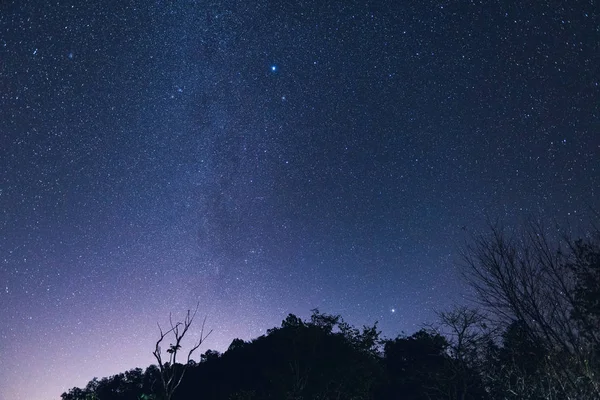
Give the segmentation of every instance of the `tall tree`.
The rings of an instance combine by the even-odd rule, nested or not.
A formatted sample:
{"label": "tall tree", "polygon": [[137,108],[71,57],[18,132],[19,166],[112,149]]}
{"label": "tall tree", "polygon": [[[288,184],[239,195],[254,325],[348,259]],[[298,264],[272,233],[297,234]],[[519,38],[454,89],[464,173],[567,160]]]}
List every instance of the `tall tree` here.
{"label": "tall tree", "polygon": [[[184,365],[177,364],[177,357],[182,348],[182,341],[187,333],[198,311],[199,303],[194,311],[188,310],[184,321],[173,323],[171,313],[169,316],[170,329],[163,331],[159,323],[158,326],[160,332],[160,336],[156,343],[153,354],[158,364],[162,386],[162,394],[165,400],[171,400],[174,393],[181,383],[194,353],[208,337],[212,332],[212,330],[205,335],[204,333],[206,318],[203,320],[199,340],[190,348]],[[161,344],[167,336],[172,336],[173,340],[166,351],[168,355],[168,362],[163,359]]]}
{"label": "tall tree", "polygon": [[475,236],[463,253],[466,278],[474,290],[479,304],[493,316],[497,324],[506,328],[518,326],[520,338],[519,343],[534,343],[546,351],[545,361],[540,367],[546,380],[556,388],[550,392],[559,393],[564,398],[591,399],[600,398],[599,371],[595,362],[593,349],[597,349],[597,325],[593,316],[596,288],[593,284],[600,252],[597,238],[586,242],[586,246],[566,238],[561,241],[549,239],[543,226],[537,223],[529,222],[522,231],[509,232],[496,225],[491,226],[490,234]]}

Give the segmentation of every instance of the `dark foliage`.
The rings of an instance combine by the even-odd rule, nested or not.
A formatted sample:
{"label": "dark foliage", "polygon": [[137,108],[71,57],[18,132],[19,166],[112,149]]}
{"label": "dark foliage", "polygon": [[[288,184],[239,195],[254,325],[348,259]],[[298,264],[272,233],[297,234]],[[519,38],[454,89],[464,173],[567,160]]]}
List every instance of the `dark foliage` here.
{"label": "dark foliage", "polygon": [[[461,307],[440,314],[440,326],[420,330],[410,336],[382,339],[376,325],[356,329],[337,315],[324,314],[314,309],[310,320],[303,320],[291,314],[276,328],[248,342],[236,338],[223,354],[211,349],[202,354],[198,363],[188,357],[186,365],[164,362],[162,366],[150,366],[144,371],[137,369],[99,380],[95,378],[84,388],[73,388],[61,396],[63,400],[184,400],[191,399],[226,400],[339,400],[344,399],[421,400],[600,399],[600,324],[600,245],[596,237],[585,241],[566,241],[567,246],[553,248],[536,226],[521,238],[509,237],[493,227],[491,237],[477,237],[466,258],[471,283],[480,297],[479,311]],[[164,390],[165,372],[182,383],[169,392]],[[180,348],[171,347],[166,351],[173,359]],[[171,324],[176,337],[183,336],[175,324]],[[189,327],[190,318],[181,327]]]}
{"label": "dark foliage", "polygon": [[[345,322],[341,317],[321,313],[315,309],[310,320],[304,321],[291,314],[283,321],[281,327],[270,329],[267,334],[248,342],[235,339],[224,354],[209,350],[202,355],[200,363],[191,362],[182,383],[173,396],[174,400],[195,399],[418,399],[447,398],[446,394],[452,390],[454,377],[446,339],[439,334],[423,330],[411,336],[382,341],[376,325],[356,329]],[[144,372],[138,369],[99,380],[95,379],[84,389],[74,388],[62,395],[63,400],[160,399],[160,370],[153,365]]]}

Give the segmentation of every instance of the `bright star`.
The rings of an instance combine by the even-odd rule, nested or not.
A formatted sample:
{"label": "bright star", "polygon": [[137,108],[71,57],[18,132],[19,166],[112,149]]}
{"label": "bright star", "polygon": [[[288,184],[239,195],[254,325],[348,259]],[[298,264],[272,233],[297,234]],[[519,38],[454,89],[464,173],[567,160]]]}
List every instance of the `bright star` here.
{"label": "bright star", "polygon": [[394,309],[393,307],[391,310],[392,313],[395,313],[396,311],[395,307]]}
{"label": "bright star", "polygon": [[275,72],[277,70],[277,66],[276,65],[272,65],[271,67],[271,71]]}

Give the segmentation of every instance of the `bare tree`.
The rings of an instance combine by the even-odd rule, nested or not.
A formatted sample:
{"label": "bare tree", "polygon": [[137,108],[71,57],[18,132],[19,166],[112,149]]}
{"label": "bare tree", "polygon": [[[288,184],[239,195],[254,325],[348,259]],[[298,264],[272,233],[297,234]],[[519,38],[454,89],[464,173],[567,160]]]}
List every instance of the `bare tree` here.
{"label": "bare tree", "polygon": [[494,339],[496,333],[488,325],[488,320],[486,316],[478,310],[469,308],[464,306],[458,306],[453,309],[437,313],[441,325],[435,329],[447,338],[450,345],[451,354],[454,358],[471,366],[475,366],[479,361],[480,357],[480,352],[490,340]]}
{"label": "bare tree", "polygon": [[529,340],[544,348],[547,353],[544,370],[544,379],[554,385],[562,398],[600,398],[598,378],[589,367],[591,354],[588,335],[583,334],[585,327],[573,316],[577,306],[577,290],[579,281],[573,267],[573,258],[577,256],[572,252],[573,241],[567,238],[562,240],[550,240],[541,224],[530,221],[521,232],[509,233],[497,225],[491,225],[491,234],[472,237],[471,243],[464,248],[463,257],[467,281],[474,290],[477,302],[494,317],[497,325],[505,327],[518,321]]}
{"label": "bare tree", "polygon": [[510,235],[498,226],[492,226],[490,236],[482,235],[473,238],[472,244],[467,246],[462,256],[466,266],[465,273],[468,282],[475,291],[477,302],[498,318],[498,322],[510,323],[518,320],[526,325],[532,338],[552,347],[557,347],[569,351],[578,347],[577,329],[571,318],[573,285],[572,275],[566,266],[563,254],[557,249],[552,247],[543,230],[539,225],[530,224],[522,235]]}
{"label": "bare tree", "polygon": [[489,342],[493,340],[495,333],[488,325],[486,316],[478,310],[462,306],[457,306],[448,311],[438,312],[439,324],[430,325],[430,330],[445,337],[448,342],[448,353],[450,357],[447,361],[446,367],[451,374],[446,382],[440,382],[439,387],[433,387],[442,397],[452,399],[460,399],[479,398],[483,391],[483,381],[480,379],[483,375],[485,359],[485,351]]}
{"label": "bare tree", "polygon": [[[202,325],[199,339],[187,353],[187,358],[184,365],[177,366],[177,357],[182,347],[181,343],[193,322],[198,310],[199,302],[194,311],[188,310],[184,321],[173,323],[172,316],[170,313],[169,318],[170,329],[163,331],[159,323],[158,325],[160,336],[155,346],[153,354],[158,363],[163,391],[164,400],[171,400],[174,393],[181,383],[186,371],[190,364],[194,353],[208,337],[212,332],[212,330],[205,335],[204,333],[206,318],[205,316]],[[174,342],[169,344],[169,348],[166,351],[168,355],[168,361],[163,360],[161,344],[165,338],[170,335],[174,336]]]}

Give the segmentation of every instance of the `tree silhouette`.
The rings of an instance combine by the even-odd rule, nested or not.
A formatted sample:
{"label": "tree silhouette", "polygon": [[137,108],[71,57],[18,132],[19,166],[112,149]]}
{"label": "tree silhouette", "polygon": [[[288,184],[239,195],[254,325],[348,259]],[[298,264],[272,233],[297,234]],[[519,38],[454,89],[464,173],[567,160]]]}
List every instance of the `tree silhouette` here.
{"label": "tree silhouette", "polygon": [[486,358],[488,345],[494,340],[495,331],[490,329],[487,316],[477,310],[462,306],[447,311],[438,313],[439,325],[435,330],[444,336],[448,342],[447,352],[449,356],[446,366],[450,374],[450,382],[439,382],[449,398],[460,399],[482,398],[484,391],[484,380],[486,369]]}
{"label": "tree silhouette", "polygon": [[[163,331],[159,323],[158,325],[160,336],[156,343],[153,354],[158,363],[162,388],[162,394],[165,400],[171,400],[174,393],[180,385],[192,359],[192,355],[202,344],[212,332],[212,329],[204,336],[206,317],[203,321],[199,339],[192,348],[188,351],[186,360],[184,365],[177,364],[177,357],[182,347],[181,343],[192,324],[198,310],[199,303],[193,313],[188,309],[184,322],[173,322],[171,313],[169,316],[170,329]],[[169,356],[167,361],[163,360],[162,355],[161,342],[170,335],[174,336],[174,342],[170,344],[166,351]]]}
{"label": "tree silhouette", "polygon": [[384,358],[387,372],[390,382],[386,395],[387,399],[395,399],[400,398],[411,400],[438,398],[440,389],[439,383],[447,380],[445,376],[448,358],[447,351],[449,345],[446,339],[440,334],[422,329],[409,337],[398,337],[393,340],[386,341],[384,345]]}
{"label": "tree silhouette", "polygon": [[[600,249],[597,233],[595,240],[574,241],[565,236],[561,243],[550,241],[542,224],[529,222],[523,230],[510,233],[496,225],[491,226],[491,234],[475,236],[471,245],[467,246],[463,254],[468,282],[475,291],[478,303],[492,315],[496,324],[506,329],[506,338],[513,337],[513,341],[505,342],[505,348],[534,344],[546,350],[544,362],[537,367],[538,384],[543,380],[546,394],[582,399],[600,398],[600,372],[597,361],[599,337],[596,311],[598,290],[598,265],[600,258]],[[521,381],[531,377],[528,372],[520,377]],[[512,365],[513,371],[527,371]],[[514,337],[518,327],[518,340]]]}
{"label": "tree silhouette", "polygon": [[465,258],[466,275],[477,296],[479,308],[458,307],[438,313],[439,322],[408,336],[402,335],[392,339],[382,339],[376,323],[359,329],[349,324],[339,315],[322,313],[316,308],[306,321],[290,313],[277,328],[268,329],[266,334],[248,341],[234,339],[224,353],[209,349],[195,362],[192,357],[211,332],[205,335],[203,322],[199,340],[185,354],[183,344],[198,310],[188,311],[184,320],[175,324],[169,315],[169,329],[164,332],[159,324],[160,335],[153,353],[157,363],[144,370],[135,369],[106,378],[91,380],[85,388],[72,388],[61,396],[63,400],[183,400],[201,398],[205,400],[329,400],[333,399],[412,400],[517,400],[600,399],[599,335],[600,331],[600,238],[597,231],[582,240],[549,240],[540,225],[531,224],[524,230],[510,234],[494,225],[488,235],[477,236],[466,249]]}

